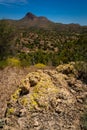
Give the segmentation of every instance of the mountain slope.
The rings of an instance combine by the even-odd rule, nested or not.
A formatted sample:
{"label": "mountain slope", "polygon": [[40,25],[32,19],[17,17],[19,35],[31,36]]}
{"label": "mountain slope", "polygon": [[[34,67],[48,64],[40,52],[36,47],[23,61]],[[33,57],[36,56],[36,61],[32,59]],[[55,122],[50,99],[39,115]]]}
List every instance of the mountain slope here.
{"label": "mountain slope", "polygon": [[50,27],[53,26],[54,23],[49,20],[45,17],[38,17],[34,15],[31,13],[27,13],[24,18],[21,19],[17,22],[19,23],[23,26],[32,27],[41,28],[48,29],[52,28]]}

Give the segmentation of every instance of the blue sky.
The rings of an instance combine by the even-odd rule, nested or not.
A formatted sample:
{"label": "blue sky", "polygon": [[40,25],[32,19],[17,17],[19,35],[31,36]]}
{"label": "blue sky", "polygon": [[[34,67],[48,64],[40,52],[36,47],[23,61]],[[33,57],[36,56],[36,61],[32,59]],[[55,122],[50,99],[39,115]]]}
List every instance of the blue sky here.
{"label": "blue sky", "polygon": [[24,16],[27,12],[31,12],[36,15],[39,16],[45,16],[52,21],[60,23],[78,23],[82,25],[87,25],[87,0],[0,0],[0,19],[4,18],[15,19],[19,19],[23,17],[24,17]]}

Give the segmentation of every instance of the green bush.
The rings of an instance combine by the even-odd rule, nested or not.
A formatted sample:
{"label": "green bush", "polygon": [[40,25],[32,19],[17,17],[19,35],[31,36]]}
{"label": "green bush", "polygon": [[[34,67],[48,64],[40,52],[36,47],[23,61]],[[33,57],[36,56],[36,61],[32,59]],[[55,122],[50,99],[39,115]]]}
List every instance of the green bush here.
{"label": "green bush", "polygon": [[26,67],[30,66],[30,64],[28,60],[24,59],[21,60],[21,65],[22,67]]}

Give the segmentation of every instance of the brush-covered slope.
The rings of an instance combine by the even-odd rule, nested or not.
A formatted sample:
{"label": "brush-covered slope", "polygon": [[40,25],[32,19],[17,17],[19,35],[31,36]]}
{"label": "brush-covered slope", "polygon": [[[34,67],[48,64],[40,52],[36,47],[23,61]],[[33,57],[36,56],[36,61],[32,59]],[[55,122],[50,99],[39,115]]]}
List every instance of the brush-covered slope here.
{"label": "brush-covered slope", "polygon": [[[0,21],[0,59],[1,61],[7,59],[9,58],[7,57],[15,57],[19,59],[22,63],[23,66],[23,64],[27,65],[31,65],[39,63],[42,63],[48,65],[57,65],[63,63],[67,63],[73,61],[87,61],[87,27],[81,27],[83,26],[73,24],[67,25],[62,24],[54,23],[50,21],[46,18],[42,17],[38,17],[34,15],[31,13],[27,13],[25,17],[17,21],[9,21],[8,19],[8,22],[4,20]],[[49,27],[52,27],[51,28],[51,30],[47,29],[49,26],[48,23],[54,25]],[[40,27],[40,25],[42,26],[44,27]]]}

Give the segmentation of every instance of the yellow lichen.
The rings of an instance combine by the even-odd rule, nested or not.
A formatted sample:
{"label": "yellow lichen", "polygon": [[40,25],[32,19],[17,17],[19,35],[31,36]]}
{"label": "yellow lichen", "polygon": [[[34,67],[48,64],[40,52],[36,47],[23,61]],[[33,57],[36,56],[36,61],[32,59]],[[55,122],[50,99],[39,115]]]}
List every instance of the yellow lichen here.
{"label": "yellow lichen", "polygon": [[7,110],[7,115],[10,115],[14,113],[15,111],[16,110],[12,107]]}
{"label": "yellow lichen", "polygon": [[17,101],[17,100],[19,97],[21,91],[20,87],[19,90],[18,88],[12,96],[11,95],[11,100],[16,101]]}
{"label": "yellow lichen", "polygon": [[26,106],[28,103],[28,101],[26,97],[23,97],[21,100],[21,104],[24,106]]}
{"label": "yellow lichen", "polygon": [[31,95],[30,98],[30,108],[31,110],[35,108],[37,108],[38,105],[36,101],[35,93]]}
{"label": "yellow lichen", "polygon": [[40,85],[42,84],[39,83],[34,87],[33,92],[30,97],[30,103],[31,109],[38,108],[38,107],[41,108],[47,109],[48,108],[49,100],[50,95],[53,94],[54,95],[58,93],[58,88],[57,88],[53,85],[54,86],[49,86],[49,84],[44,86],[44,84]]}

